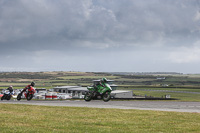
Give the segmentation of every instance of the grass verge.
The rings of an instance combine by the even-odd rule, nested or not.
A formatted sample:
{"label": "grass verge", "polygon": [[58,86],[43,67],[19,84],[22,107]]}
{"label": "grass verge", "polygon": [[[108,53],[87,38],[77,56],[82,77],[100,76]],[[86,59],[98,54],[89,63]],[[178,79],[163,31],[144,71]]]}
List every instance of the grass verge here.
{"label": "grass verge", "polygon": [[196,102],[200,102],[200,94],[195,94],[183,93],[167,92],[162,92],[150,91],[134,90],[133,89],[133,93],[136,95],[145,96],[145,95],[147,96],[160,97],[164,97],[166,95],[170,95],[172,99],[173,98],[179,99],[179,101],[185,101]]}
{"label": "grass verge", "polygon": [[166,133],[187,133],[191,132],[194,133],[198,133],[200,130],[200,117],[199,113],[191,113],[173,112],[151,111],[132,110],[110,109],[102,109],[92,108],[82,107],[84,108],[76,107],[57,107],[45,106],[23,105],[0,104],[0,131],[4,133],[11,132],[68,132],[72,133],[75,132],[89,132],[93,133],[98,132],[129,133],[131,132],[138,133],[146,132],[151,133],[155,133],[159,132]]}

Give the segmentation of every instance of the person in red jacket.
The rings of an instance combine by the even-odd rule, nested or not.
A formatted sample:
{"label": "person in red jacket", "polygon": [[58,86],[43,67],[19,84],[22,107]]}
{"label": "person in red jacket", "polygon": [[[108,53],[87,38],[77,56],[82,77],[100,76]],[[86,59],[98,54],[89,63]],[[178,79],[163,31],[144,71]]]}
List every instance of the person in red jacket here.
{"label": "person in red jacket", "polygon": [[33,88],[35,85],[34,81],[33,83],[32,81],[31,84],[26,86],[17,96],[17,99],[18,101],[21,100],[23,92],[24,92],[25,97],[28,101],[32,99],[34,95],[35,91],[35,89]]}
{"label": "person in red jacket", "polygon": [[25,92],[28,88],[29,91],[34,91],[35,93],[35,89],[33,87],[35,86],[35,82],[31,82],[31,84],[26,86],[22,91],[21,93]]}

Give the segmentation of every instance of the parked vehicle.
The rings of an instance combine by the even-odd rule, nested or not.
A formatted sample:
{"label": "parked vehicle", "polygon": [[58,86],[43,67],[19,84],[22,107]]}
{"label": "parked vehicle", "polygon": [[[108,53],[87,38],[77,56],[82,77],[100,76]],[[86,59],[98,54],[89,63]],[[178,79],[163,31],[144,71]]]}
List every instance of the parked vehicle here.
{"label": "parked vehicle", "polygon": [[5,90],[3,96],[2,95],[1,100],[10,100],[12,96],[14,93],[15,92],[10,92],[9,90]]}
{"label": "parked vehicle", "polygon": [[22,99],[22,98],[23,93],[25,97],[28,101],[32,99],[34,95],[35,91],[36,92],[34,88],[32,87],[31,87],[25,91],[22,91],[18,94],[17,99],[18,101]]}
{"label": "parked vehicle", "polygon": [[86,93],[84,97],[84,100],[87,101],[91,101],[93,99],[103,99],[104,102],[108,102],[111,98],[111,93],[112,89],[111,89],[110,85],[105,83],[106,84],[101,85],[103,84],[99,84],[92,86],[87,87],[87,89],[90,91],[86,92]]}

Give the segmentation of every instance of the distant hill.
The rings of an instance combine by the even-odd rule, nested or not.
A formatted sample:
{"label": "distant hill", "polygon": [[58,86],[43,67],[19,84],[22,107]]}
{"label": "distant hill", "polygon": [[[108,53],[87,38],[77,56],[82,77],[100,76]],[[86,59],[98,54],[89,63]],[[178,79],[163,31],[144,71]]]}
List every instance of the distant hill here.
{"label": "distant hill", "polygon": [[170,72],[106,72],[110,74],[121,75],[181,75],[184,73]]}

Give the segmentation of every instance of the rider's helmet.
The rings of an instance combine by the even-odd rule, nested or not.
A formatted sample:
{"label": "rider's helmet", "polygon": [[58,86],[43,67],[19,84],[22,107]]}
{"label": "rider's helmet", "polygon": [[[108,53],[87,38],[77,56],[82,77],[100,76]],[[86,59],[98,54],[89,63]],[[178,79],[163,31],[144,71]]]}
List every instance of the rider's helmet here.
{"label": "rider's helmet", "polygon": [[11,86],[10,84],[9,88],[13,88],[12,84]]}
{"label": "rider's helmet", "polygon": [[102,80],[105,84],[107,81],[107,79],[106,78],[102,78]]}
{"label": "rider's helmet", "polygon": [[31,86],[33,86],[34,88],[35,82],[31,82]]}

